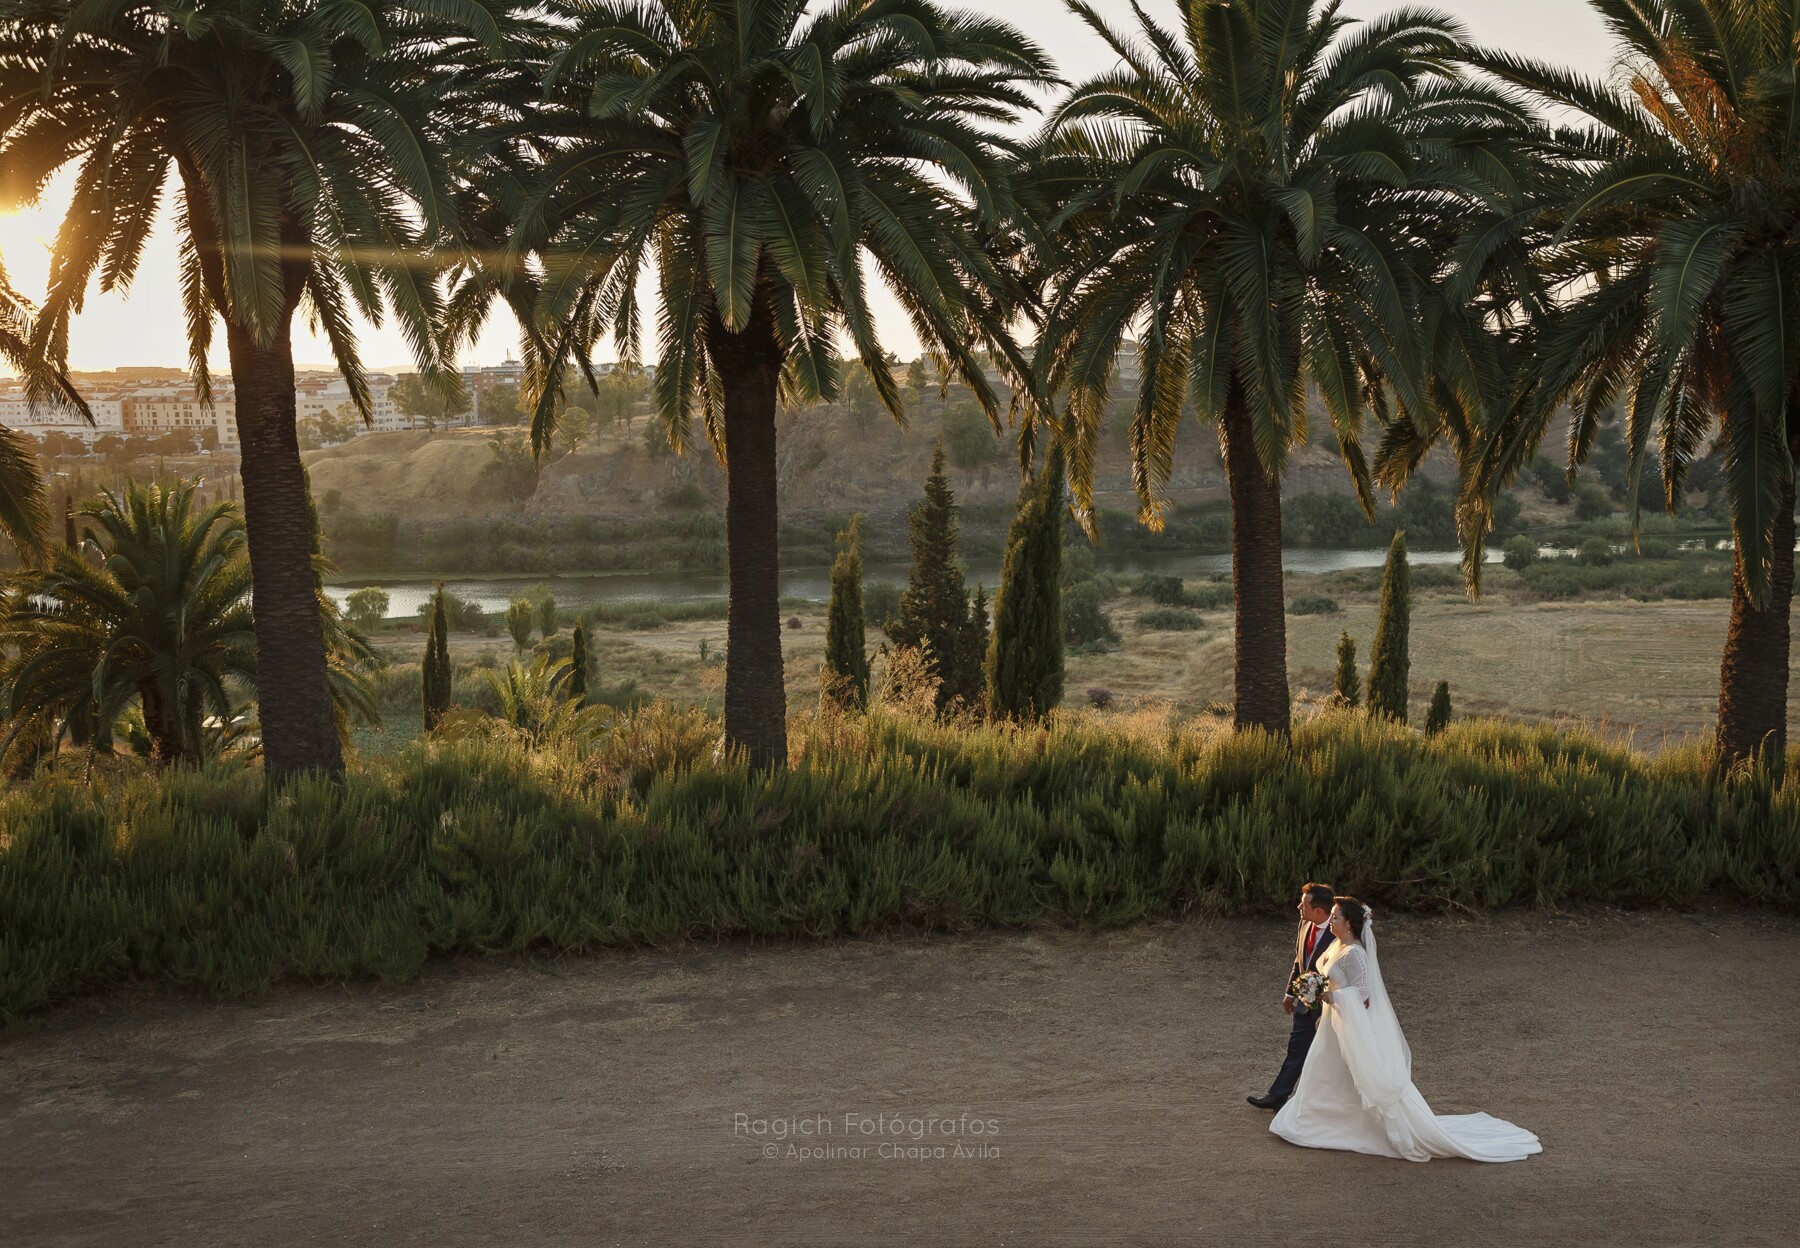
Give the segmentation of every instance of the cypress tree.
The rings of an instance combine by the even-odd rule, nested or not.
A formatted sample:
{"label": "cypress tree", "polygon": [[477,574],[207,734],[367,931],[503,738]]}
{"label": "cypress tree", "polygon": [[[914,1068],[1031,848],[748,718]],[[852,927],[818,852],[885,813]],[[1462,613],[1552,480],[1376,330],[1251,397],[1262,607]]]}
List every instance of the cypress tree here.
{"label": "cypress tree", "polygon": [[444,585],[440,582],[433,597],[433,606],[429,621],[425,654],[422,669],[422,711],[425,730],[429,732],[436,728],[450,705],[451,681],[447,645],[448,629]]}
{"label": "cypress tree", "polygon": [[1372,645],[1368,685],[1368,705],[1371,714],[1384,715],[1403,724],[1408,718],[1410,583],[1404,530],[1396,530],[1388,555],[1383,577],[1378,621]]}
{"label": "cypress tree", "polygon": [[965,652],[963,661],[966,668],[976,674],[982,696],[977,699],[971,699],[971,704],[977,701],[985,702],[985,670],[986,656],[990,638],[990,608],[984,585],[978,582],[977,593],[971,604],[968,622],[964,637]]}
{"label": "cypress tree", "polygon": [[985,664],[987,702],[990,714],[997,718],[1039,719],[1060,702],[1063,693],[1064,667],[1061,573],[1064,511],[1062,486],[1063,460],[1059,450],[1053,449],[1036,479],[1022,485],[1018,509],[1009,530],[1000,584],[995,597],[993,629]]}
{"label": "cypress tree", "polygon": [[1337,664],[1335,682],[1335,694],[1342,705],[1354,708],[1360,704],[1360,679],[1356,663],[1356,642],[1346,630],[1342,632],[1337,648]]}
{"label": "cypress tree", "polygon": [[1426,736],[1435,736],[1443,732],[1448,727],[1452,717],[1452,709],[1448,681],[1442,679],[1437,685],[1428,710],[1424,731]]}
{"label": "cypress tree", "polygon": [[925,499],[909,512],[913,560],[897,614],[886,630],[893,643],[918,648],[925,656],[928,669],[940,680],[936,706],[940,712],[956,698],[972,704],[981,694],[980,669],[971,663],[966,640],[970,610],[963,570],[957,556],[958,521],[954,495],[945,472],[945,454],[941,439],[934,447],[931,472],[924,485]]}
{"label": "cypress tree", "polygon": [[863,602],[861,537],[862,515],[852,516],[848,529],[838,535],[838,549],[831,572],[831,592],[828,613],[825,659],[827,672],[848,707],[860,710],[867,706],[870,677],[870,665],[866,650],[864,606]]}
{"label": "cypress tree", "polygon": [[80,544],[73,506],[73,496],[68,494],[65,498],[64,519],[64,545],[72,553],[76,553],[79,549]]}
{"label": "cypress tree", "polygon": [[573,629],[571,661],[567,682],[567,695],[579,704],[586,704],[589,685],[589,660],[585,626],[578,620]]}

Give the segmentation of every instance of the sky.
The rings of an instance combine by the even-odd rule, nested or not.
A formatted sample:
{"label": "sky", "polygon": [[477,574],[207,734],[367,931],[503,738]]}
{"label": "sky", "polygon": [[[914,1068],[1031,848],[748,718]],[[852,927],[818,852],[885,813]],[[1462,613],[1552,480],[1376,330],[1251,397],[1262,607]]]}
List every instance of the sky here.
{"label": "sky", "polygon": [[[144,254],[135,283],[127,295],[92,293],[71,334],[71,365],[78,370],[103,370],[126,366],[181,366],[188,358],[177,287],[176,249],[166,216]],[[1566,65],[1593,76],[1604,76],[1611,63],[1610,42],[1600,20],[1582,0],[1436,0],[1431,6],[1460,20],[1478,42]],[[1040,42],[1055,60],[1065,78],[1076,79],[1109,69],[1115,61],[1108,49],[1056,0],[968,0],[963,4],[1009,21]],[[41,294],[47,276],[48,255],[68,192],[66,180],[50,187],[38,205],[10,214],[0,213],[0,254],[16,288],[32,298]],[[399,333],[392,327],[365,327],[361,339],[364,362],[376,368],[410,367],[408,351]],[[884,293],[875,301],[884,347],[906,360],[918,355],[918,343],[894,301]],[[509,317],[496,316],[462,362],[491,365],[516,352],[517,332]],[[296,323],[295,359],[301,366],[328,367],[331,355],[323,342]],[[1353,17],[1370,18],[1399,6],[1395,0],[1348,0],[1343,11]],[[1102,13],[1130,14],[1123,0],[1094,0]],[[1164,19],[1174,12],[1172,0],[1148,0],[1149,11]],[[224,367],[222,332],[217,337],[215,367]]]}

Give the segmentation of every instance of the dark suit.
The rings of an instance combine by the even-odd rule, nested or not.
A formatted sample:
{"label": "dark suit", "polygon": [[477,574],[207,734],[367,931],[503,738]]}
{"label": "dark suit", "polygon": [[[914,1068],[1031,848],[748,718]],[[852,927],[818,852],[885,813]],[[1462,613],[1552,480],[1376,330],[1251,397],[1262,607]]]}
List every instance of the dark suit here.
{"label": "dark suit", "polygon": [[[1296,1000],[1286,1058],[1267,1094],[1271,1099],[1284,1100],[1291,1096],[1298,1081],[1317,1026],[1318,1014]],[[1309,955],[1304,951],[1307,931],[1312,925],[1303,921],[1296,934],[1295,953],[1288,979],[1289,985],[1304,970],[1313,970],[1322,955],[1335,939],[1327,929],[1319,931]]]}

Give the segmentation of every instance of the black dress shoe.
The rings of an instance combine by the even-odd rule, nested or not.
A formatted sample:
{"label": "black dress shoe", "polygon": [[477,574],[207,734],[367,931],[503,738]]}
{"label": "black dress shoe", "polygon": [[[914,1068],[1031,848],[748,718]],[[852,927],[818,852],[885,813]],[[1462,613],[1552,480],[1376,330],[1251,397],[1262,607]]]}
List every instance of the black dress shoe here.
{"label": "black dress shoe", "polygon": [[1255,1095],[1247,1096],[1246,1100],[1250,1104],[1260,1109],[1271,1110],[1279,1109],[1285,1102],[1286,1098],[1265,1095]]}

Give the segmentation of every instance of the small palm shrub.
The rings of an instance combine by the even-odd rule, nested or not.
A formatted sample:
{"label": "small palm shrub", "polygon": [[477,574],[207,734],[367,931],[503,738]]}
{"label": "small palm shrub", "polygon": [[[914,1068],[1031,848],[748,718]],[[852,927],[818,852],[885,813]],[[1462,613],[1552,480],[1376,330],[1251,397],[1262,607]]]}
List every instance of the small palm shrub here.
{"label": "small palm shrub", "polygon": [[[44,568],[24,572],[4,600],[0,632],[10,656],[0,667],[0,706],[9,722],[0,747],[17,761],[65,742],[110,754],[121,737],[114,731],[128,713],[135,715],[150,753],[160,762],[194,764],[241,738],[236,728],[256,687],[257,659],[250,602],[251,578],[245,531],[236,503],[196,506],[197,482],[183,481],[170,486],[133,484],[121,493],[104,492],[76,509],[82,524],[78,551],[66,545],[53,549]],[[347,736],[352,718],[374,721],[380,716],[367,674],[376,665],[370,651],[321,591],[318,597],[328,659],[327,680],[340,731]]]}

